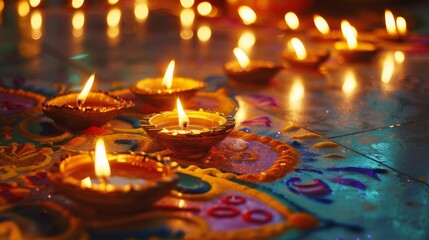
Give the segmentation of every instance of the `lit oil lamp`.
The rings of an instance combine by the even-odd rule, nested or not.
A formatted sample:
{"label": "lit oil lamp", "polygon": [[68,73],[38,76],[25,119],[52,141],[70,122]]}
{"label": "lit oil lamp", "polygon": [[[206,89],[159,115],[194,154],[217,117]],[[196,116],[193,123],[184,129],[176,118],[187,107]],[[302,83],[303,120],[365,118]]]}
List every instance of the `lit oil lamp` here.
{"label": "lit oil lamp", "polygon": [[149,136],[178,155],[183,156],[198,156],[207,154],[210,148],[225,138],[235,126],[235,119],[231,116],[223,116],[222,114],[205,111],[201,109],[199,111],[193,110],[184,110],[179,99],[177,99],[177,107],[174,111],[163,112],[146,116],[140,122],[141,126]]}
{"label": "lit oil lamp", "polygon": [[288,62],[291,67],[306,68],[316,68],[325,61],[329,58],[329,51],[325,50],[317,50],[313,49],[308,52],[305,47],[301,41],[297,38],[292,38],[288,43],[288,51],[283,52],[283,58]]}
{"label": "lit oil lamp", "polygon": [[239,48],[234,48],[234,54],[238,61],[233,61],[227,62],[224,66],[224,70],[227,76],[232,79],[238,82],[246,84],[267,84],[283,67],[274,63],[266,61],[250,61],[249,57]]}
{"label": "lit oil lamp", "polygon": [[197,92],[205,87],[205,84],[201,81],[189,78],[177,77],[173,77],[175,62],[173,59],[169,64],[163,78],[148,78],[141,80],[135,85],[129,89],[143,101],[157,106],[170,106],[174,105],[174,100],[179,97],[184,100],[189,99],[194,96]]}
{"label": "lit oil lamp", "polygon": [[331,29],[328,23],[324,18],[319,15],[314,15],[313,19],[317,30],[315,31],[310,31],[309,33],[312,38],[316,40],[327,41],[338,41],[342,39],[342,35],[341,31],[335,30],[331,30]]}
{"label": "lit oil lamp", "polygon": [[358,42],[357,37],[358,33],[356,29],[347,21],[343,20],[341,24],[341,28],[346,41],[340,41],[335,43],[335,48],[344,61],[349,62],[359,62],[370,61],[377,53],[379,49],[375,44],[367,42]]}
{"label": "lit oil lamp", "polygon": [[402,42],[406,40],[408,34],[407,31],[407,24],[405,18],[404,18],[400,16],[395,19],[394,15],[393,14],[390,10],[385,10],[385,25],[386,29],[381,30],[377,30],[375,33],[377,37],[383,40]]}
{"label": "lit oil lamp", "polygon": [[142,210],[148,207],[154,202],[169,193],[176,185],[178,179],[175,169],[177,163],[165,164],[153,159],[146,155],[124,154],[106,154],[103,139],[98,139],[96,145],[95,154],[91,153],[71,156],[62,161],[59,167],[59,172],[50,174],[49,176],[58,191],[79,205],[86,207],[90,207],[96,211],[104,213],[114,213],[129,212],[138,210]]}
{"label": "lit oil lamp", "polygon": [[124,112],[128,108],[134,106],[134,104],[123,99],[100,91],[90,92],[90,90],[94,81],[94,73],[88,80],[84,88],[80,93],[78,92],[63,94],[47,100],[42,103],[42,110],[46,116],[52,118],[59,127],[63,127],[70,130],[81,130],[93,126],[101,126],[110,120]]}

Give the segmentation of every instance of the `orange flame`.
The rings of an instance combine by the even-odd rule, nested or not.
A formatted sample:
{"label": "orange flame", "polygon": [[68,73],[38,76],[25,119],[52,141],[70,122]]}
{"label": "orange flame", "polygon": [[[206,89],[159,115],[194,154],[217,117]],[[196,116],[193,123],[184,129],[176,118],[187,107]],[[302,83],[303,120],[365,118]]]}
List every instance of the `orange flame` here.
{"label": "orange flame", "polygon": [[297,16],[294,12],[290,12],[286,13],[284,18],[285,18],[286,25],[291,29],[293,30],[297,30],[299,27],[299,20]]}
{"label": "orange flame", "polygon": [[32,5],[30,6],[34,8],[39,6],[41,2],[41,0],[29,0],[29,4]]}
{"label": "orange flame", "polygon": [[405,36],[407,33],[407,24],[405,18],[404,18],[400,16],[401,17],[397,17],[396,22],[397,29],[399,33],[401,36]]}
{"label": "orange flame", "polygon": [[299,60],[304,60],[307,56],[307,52],[304,45],[303,44],[300,39],[296,38],[292,38],[290,41],[291,45],[292,46],[294,51],[296,55]]}
{"label": "orange flame", "polygon": [[147,3],[146,0],[136,0],[134,4],[134,14],[137,21],[138,22],[143,22],[147,19],[149,12],[149,8]]}
{"label": "orange flame", "polygon": [[353,27],[348,21],[344,20],[341,23],[341,28],[343,35],[346,40],[348,48],[351,49],[355,49],[357,46],[358,45],[357,40],[357,33],[358,35],[356,28]]}
{"label": "orange flame", "polygon": [[208,2],[200,2],[202,3],[198,4],[197,9],[198,13],[202,16],[207,16],[212,12],[213,6]]}
{"label": "orange flame", "polygon": [[78,96],[76,102],[77,100],[77,106],[80,107],[84,104],[93,84],[95,75],[96,74],[92,74],[87,81],[83,89],[79,95]]}
{"label": "orange flame", "polygon": [[238,41],[238,46],[239,48],[244,50],[248,53],[251,49],[255,43],[256,41],[255,35],[251,32],[244,32],[240,37]]}
{"label": "orange flame", "polygon": [[247,6],[240,6],[238,10],[238,13],[240,17],[245,25],[250,25],[256,22],[257,18],[256,14],[253,10],[253,9]]}
{"label": "orange flame", "polygon": [[84,5],[84,0],[72,0],[72,4],[71,2],[73,8],[77,9],[81,7],[82,7],[83,3]]}
{"label": "orange flame", "polygon": [[195,1],[196,0],[180,0],[180,2],[183,8],[190,8],[194,5]]}
{"label": "orange flame", "polygon": [[239,64],[243,69],[247,67],[250,63],[250,61],[249,57],[245,54],[243,50],[239,48],[234,48],[233,53],[234,51],[234,54],[237,59]]}
{"label": "orange flame", "polygon": [[324,18],[319,15],[314,15],[314,23],[319,32],[323,34],[324,35],[328,35],[330,32],[330,28],[327,22]]}
{"label": "orange flame", "polygon": [[184,110],[181,103],[180,98],[177,99],[177,104],[178,120],[179,126],[182,127],[186,128],[189,124],[189,119]]}
{"label": "orange flame", "polygon": [[197,33],[198,39],[202,42],[208,42],[206,41],[210,40],[212,32],[211,31],[210,27],[209,27],[205,25],[198,28]]}
{"label": "orange flame", "polygon": [[95,154],[95,175],[100,178],[105,178],[110,176],[111,174],[110,166],[107,157],[104,142],[102,138],[99,138],[96,143]]}
{"label": "orange flame", "polygon": [[162,85],[168,89],[171,89],[173,80],[173,76],[175,65],[175,60],[171,60],[167,68],[164,76],[162,81]]}
{"label": "orange flame", "polygon": [[395,19],[392,12],[389,10],[385,10],[385,21],[386,29],[387,33],[391,36],[396,36],[398,35],[395,22]]}

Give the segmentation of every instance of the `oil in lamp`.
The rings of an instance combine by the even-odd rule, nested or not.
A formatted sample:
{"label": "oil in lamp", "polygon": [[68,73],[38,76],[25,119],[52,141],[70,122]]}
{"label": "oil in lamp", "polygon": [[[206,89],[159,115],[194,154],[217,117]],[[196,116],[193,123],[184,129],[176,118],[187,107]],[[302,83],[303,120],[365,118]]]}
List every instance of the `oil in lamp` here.
{"label": "oil in lamp", "polygon": [[165,164],[159,161],[152,159],[148,154],[106,154],[104,142],[101,138],[96,141],[95,153],[80,154],[68,157],[62,161],[59,167],[59,172],[50,174],[49,176],[57,190],[62,194],[79,205],[90,207],[96,211],[106,213],[122,213],[145,209],[157,200],[168,194],[176,185],[178,178],[175,171],[176,163]]}
{"label": "oil in lamp", "polygon": [[174,154],[182,156],[194,156],[206,155],[212,146],[223,140],[235,126],[235,119],[231,116],[225,116],[219,113],[215,113],[202,110],[184,110],[179,99],[177,99],[177,107],[175,110],[148,115],[143,118],[140,123],[142,127],[148,135],[160,144],[174,152]]}
{"label": "oil in lamp", "polygon": [[239,48],[234,48],[234,54],[238,61],[232,61],[228,62],[224,65],[224,69],[225,73],[229,78],[241,83],[246,84],[267,84],[283,67],[272,62],[264,61],[250,61],[249,57],[245,54],[243,50]]}
{"label": "oil in lamp", "polygon": [[54,120],[58,126],[71,130],[81,130],[93,126],[101,126],[110,120],[124,112],[128,108],[134,106],[134,104],[116,96],[110,95],[109,93],[100,91],[90,91],[94,80],[94,73],[88,80],[85,86],[81,92],[75,92],[63,94],[47,100],[43,102],[42,107],[43,113],[48,117]]}
{"label": "oil in lamp", "polygon": [[315,49],[307,50],[303,44],[299,39],[294,37],[288,43],[288,50],[282,54],[283,58],[288,62],[291,67],[304,68],[316,68],[325,61],[329,58],[329,51],[325,50],[317,50]]}
{"label": "oil in lamp", "polygon": [[331,30],[331,29],[328,23],[322,16],[318,15],[313,15],[313,20],[317,30],[315,31],[310,31],[309,34],[313,39],[321,41],[338,41],[342,39],[342,35],[341,31],[335,30]]}
{"label": "oil in lamp", "polygon": [[378,38],[384,40],[390,41],[401,42],[405,41],[408,34],[407,31],[407,24],[405,18],[404,18],[400,16],[395,19],[395,18],[393,14],[390,10],[385,10],[385,30],[376,30],[375,33]]}
{"label": "oil in lamp", "polygon": [[335,48],[344,61],[349,62],[361,62],[370,61],[377,53],[379,49],[375,44],[367,42],[359,42],[357,37],[358,33],[356,29],[347,21],[343,20],[341,24],[341,28],[346,41],[339,41],[335,43]]}
{"label": "oil in lamp", "polygon": [[131,91],[143,101],[146,103],[149,103],[156,106],[170,106],[174,104],[174,100],[179,97],[184,100],[189,99],[194,96],[197,92],[205,87],[205,84],[201,81],[189,78],[177,77],[173,77],[173,75],[175,64],[175,60],[170,61],[170,62],[163,78],[148,78],[141,80],[135,85],[129,88]]}

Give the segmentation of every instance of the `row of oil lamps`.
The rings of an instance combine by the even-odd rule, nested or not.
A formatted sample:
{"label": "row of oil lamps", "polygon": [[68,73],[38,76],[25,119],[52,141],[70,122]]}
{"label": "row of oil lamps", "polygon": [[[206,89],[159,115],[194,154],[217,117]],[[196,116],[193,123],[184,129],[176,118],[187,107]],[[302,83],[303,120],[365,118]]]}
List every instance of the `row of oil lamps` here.
{"label": "row of oil lamps", "polygon": [[[169,193],[174,187],[178,179],[175,170],[175,163],[166,164],[158,159],[149,157],[146,153],[106,154],[103,139],[98,139],[95,153],[77,155],[68,157],[61,162],[59,172],[50,175],[59,192],[65,195],[79,204],[83,204],[99,211],[126,212],[138,210],[148,207],[153,202]],[[143,101],[152,103],[160,107],[171,106],[176,98],[177,109],[145,116],[141,121],[141,126],[151,138],[172,151],[174,155],[184,157],[194,154],[206,154],[212,146],[223,140],[235,126],[235,120],[233,116],[225,116],[221,114],[203,110],[184,110],[181,103],[180,98],[186,100],[192,97],[205,86],[203,82],[189,78],[173,77],[175,61],[173,60],[169,65],[163,78],[147,78],[130,87],[131,91]],[[91,91],[91,87],[94,81],[94,74],[88,80],[82,91],[64,94],[47,100],[43,103],[42,109],[45,115],[53,119],[58,126],[69,131],[77,131],[93,126],[101,126],[113,118],[119,115],[134,104],[119,97],[100,91]]]}
{"label": "row of oil lamps", "polygon": [[[334,42],[334,47],[342,62],[368,62],[372,60],[380,50],[380,48],[372,36],[368,37],[358,37],[358,30],[346,20],[341,21],[341,31],[331,31],[329,25],[325,19],[318,15],[314,15],[314,22],[318,31],[310,32],[311,38],[320,41],[325,41]],[[241,49],[237,48],[233,52],[239,62],[228,62],[224,67],[225,73],[232,79],[245,83],[264,84],[281,70],[282,66],[271,62],[261,61],[250,61],[247,55]],[[287,49],[282,53],[282,57],[287,61],[290,67],[297,68],[317,69],[323,63],[328,60],[330,56],[330,52],[325,49],[307,49],[299,38],[293,37],[288,42]],[[397,17],[396,19],[390,10],[385,10],[385,18],[386,30],[377,30],[375,34],[377,38],[388,41],[401,42],[406,41],[409,36],[407,32],[406,22],[403,17]],[[285,15],[285,21],[289,31],[292,32],[298,31],[299,21],[295,13],[290,12]],[[242,14],[242,19],[245,24],[247,15]]]}

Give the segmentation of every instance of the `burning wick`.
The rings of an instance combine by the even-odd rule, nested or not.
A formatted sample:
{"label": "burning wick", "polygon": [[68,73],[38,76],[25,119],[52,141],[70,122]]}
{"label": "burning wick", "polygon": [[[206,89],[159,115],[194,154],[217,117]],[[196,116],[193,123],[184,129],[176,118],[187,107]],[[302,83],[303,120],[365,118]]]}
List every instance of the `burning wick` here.
{"label": "burning wick", "polygon": [[90,91],[94,81],[95,74],[92,74],[88,80],[80,94],[78,96],[76,100],[76,103],[79,108],[81,108],[84,103],[85,102],[88,95]]}
{"label": "burning wick", "polygon": [[180,98],[178,98],[177,101],[177,106],[178,116],[179,126],[186,128],[189,124],[189,119],[184,110],[181,103]]}
{"label": "burning wick", "polygon": [[107,158],[104,141],[101,137],[100,139],[98,139],[96,143],[95,154],[95,174],[100,180],[103,185],[107,190],[108,181],[108,177],[112,176],[111,175],[110,165]]}
{"label": "burning wick", "polygon": [[238,61],[239,64],[242,69],[244,69],[248,67],[250,63],[250,59],[249,58],[242,49],[238,48],[234,48],[233,52]]}
{"label": "burning wick", "polygon": [[175,61],[173,60],[171,60],[167,68],[164,76],[162,81],[162,85],[167,89],[171,89],[172,85],[174,69],[175,65]]}

